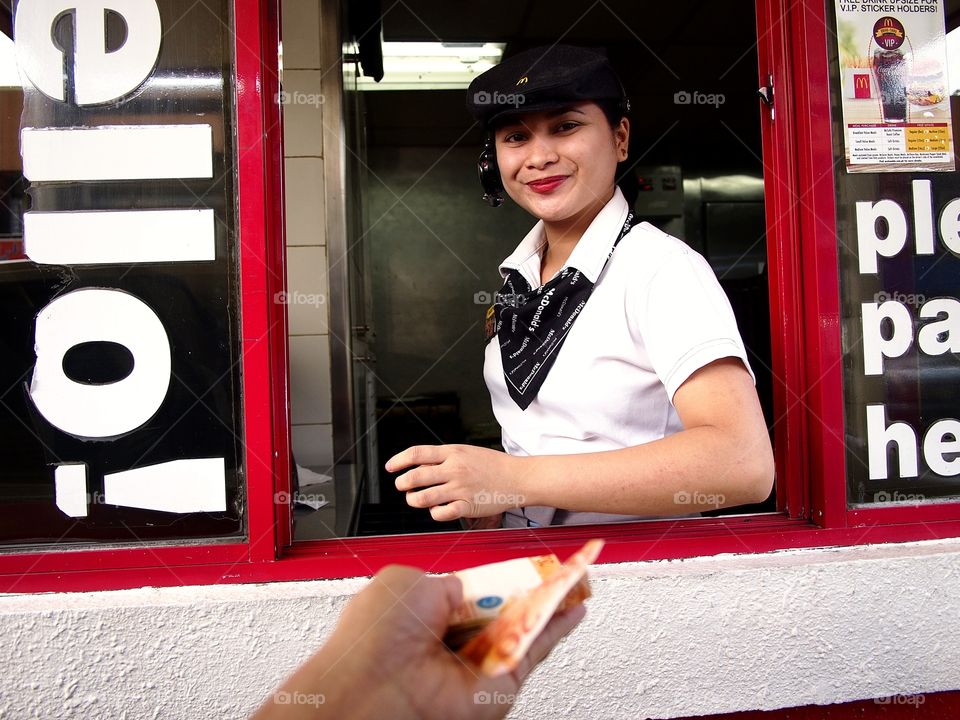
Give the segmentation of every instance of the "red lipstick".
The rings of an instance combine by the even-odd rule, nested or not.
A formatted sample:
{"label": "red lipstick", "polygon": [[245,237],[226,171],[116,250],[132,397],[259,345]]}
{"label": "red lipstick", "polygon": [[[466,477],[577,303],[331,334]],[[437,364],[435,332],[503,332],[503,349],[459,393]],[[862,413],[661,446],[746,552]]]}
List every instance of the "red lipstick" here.
{"label": "red lipstick", "polygon": [[551,192],[561,185],[566,180],[566,176],[553,176],[545,178],[539,179],[527,183],[528,187],[535,192],[542,194]]}

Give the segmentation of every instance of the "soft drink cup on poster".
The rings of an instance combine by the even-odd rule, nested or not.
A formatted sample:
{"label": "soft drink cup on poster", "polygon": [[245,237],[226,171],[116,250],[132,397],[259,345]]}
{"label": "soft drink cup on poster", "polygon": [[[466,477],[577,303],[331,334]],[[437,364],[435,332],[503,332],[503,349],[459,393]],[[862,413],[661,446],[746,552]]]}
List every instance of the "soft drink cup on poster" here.
{"label": "soft drink cup on poster", "polygon": [[874,68],[878,83],[878,91],[880,95],[884,122],[904,122],[906,118],[907,103],[906,82],[906,61],[903,54],[900,50],[877,50],[874,54]]}

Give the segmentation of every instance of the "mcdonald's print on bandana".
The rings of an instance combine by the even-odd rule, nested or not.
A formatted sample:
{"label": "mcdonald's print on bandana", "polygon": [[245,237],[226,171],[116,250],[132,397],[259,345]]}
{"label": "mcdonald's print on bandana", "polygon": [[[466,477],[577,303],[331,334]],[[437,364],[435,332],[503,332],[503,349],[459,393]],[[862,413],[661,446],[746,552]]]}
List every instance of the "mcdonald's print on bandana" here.
{"label": "mcdonald's print on bandana", "polygon": [[[568,266],[546,284],[534,290],[518,270],[510,269],[503,286],[495,298],[494,310],[496,317],[495,331],[498,339],[506,384],[509,394],[522,410],[526,410],[536,396],[552,366],[573,324],[581,313],[594,289],[594,284],[579,270]],[[607,257],[604,267],[620,241],[629,231],[633,224],[632,212],[627,218]]]}

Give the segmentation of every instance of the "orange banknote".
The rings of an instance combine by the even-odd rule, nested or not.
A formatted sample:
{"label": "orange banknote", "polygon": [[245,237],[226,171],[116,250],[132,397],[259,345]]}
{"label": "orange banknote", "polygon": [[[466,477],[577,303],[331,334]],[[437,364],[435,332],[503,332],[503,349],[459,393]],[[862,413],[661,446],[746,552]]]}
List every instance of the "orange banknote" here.
{"label": "orange banknote", "polygon": [[445,641],[489,676],[496,676],[514,670],[554,614],[583,602],[591,594],[586,577],[587,567],[596,559],[605,542],[594,539],[561,564],[555,555],[518,559],[458,572],[464,586],[464,602],[455,613]]}

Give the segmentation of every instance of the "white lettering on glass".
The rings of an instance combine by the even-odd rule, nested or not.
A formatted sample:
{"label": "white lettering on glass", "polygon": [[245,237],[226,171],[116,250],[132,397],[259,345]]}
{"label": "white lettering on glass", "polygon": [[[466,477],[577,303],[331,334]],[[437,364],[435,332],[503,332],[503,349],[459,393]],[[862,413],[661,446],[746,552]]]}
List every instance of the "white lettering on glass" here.
{"label": "white lettering on glass", "polygon": [[[863,335],[864,371],[867,376],[883,374],[883,359],[900,357],[909,349],[913,339],[911,314],[904,304],[894,301],[886,301],[881,304],[871,303],[862,303],[861,308]],[[890,321],[886,324],[890,329],[888,337],[884,337],[884,320]]]}
{"label": "white lettering on glass", "polygon": [[215,227],[214,210],[204,209],[164,210],[29,212],[24,214],[24,245],[27,256],[36,263],[52,265],[77,265],[123,263],[210,261],[215,260]]}
{"label": "white lettering on glass", "polygon": [[[75,52],[73,60],[74,100],[80,106],[101,104],[116,100],[138,88],[152,71],[159,55],[162,33],[159,9],[153,0],[21,0],[17,7],[14,28],[19,65],[29,81],[42,93],[56,100],[65,101],[64,53],[54,42],[54,24],[64,13],[73,13]],[[126,36],[122,45],[112,51],[107,51],[106,20],[107,10],[120,15],[126,26]]]}
{"label": "white lettering on glass", "polygon": [[867,434],[869,475],[870,479],[884,479],[888,478],[887,455],[887,447],[891,442],[895,444],[899,460],[899,478],[918,477],[918,453],[916,432],[905,422],[896,422],[887,426],[885,405],[870,405],[866,407],[867,415]]}
{"label": "white lettering on glass", "polygon": [[210,178],[213,174],[213,150],[212,129],[209,124],[182,125],[108,126],[56,128],[22,128],[21,133],[21,151],[24,177],[31,182],[126,180],[173,178]]}
{"label": "white lettering on glass", "polygon": [[[45,419],[60,430],[82,438],[108,438],[132,431],[149,420],[159,408],[167,392],[171,375],[170,345],[164,327],[154,311],[142,301],[128,293],[113,289],[85,288],[58,297],[41,310],[36,320],[35,351],[37,359],[29,389],[29,396]],[[67,376],[63,367],[64,356],[73,346],[90,342],[113,342],[124,346],[134,358],[133,371],[120,381],[103,384],[88,384],[75,381]]]}
{"label": "white lettering on glass", "polygon": [[179,513],[204,512],[221,512],[226,510],[224,458],[203,458],[178,460],[104,475],[104,498],[107,503],[145,509]]}
{"label": "white lettering on glass", "polygon": [[88,516],[87,503],[87,487],[86,483],[87,469],[84,463],[66,463],[56,466],[55,471],[55,495],[57,507],[66,515],[70,517],[84,517]]}

